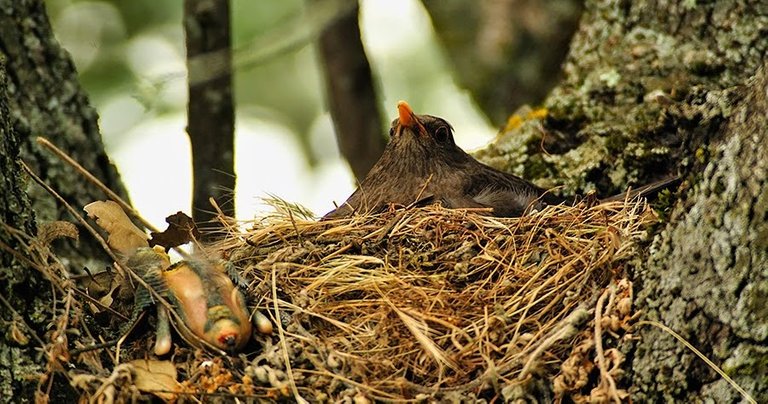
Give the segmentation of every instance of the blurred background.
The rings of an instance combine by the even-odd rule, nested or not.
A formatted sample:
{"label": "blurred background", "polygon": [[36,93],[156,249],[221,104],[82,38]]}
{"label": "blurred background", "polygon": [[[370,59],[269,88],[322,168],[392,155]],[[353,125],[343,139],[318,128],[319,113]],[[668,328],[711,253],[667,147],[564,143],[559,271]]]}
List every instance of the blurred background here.
{"label": "blurred background", "polygon": [[[81,82],[99,113],[105,146],[121,174],[135,207],[151,222],[163,228],[164,217],[179,210],[189,213],[192,189],[189,143],[185,130],[187,93],[182,2],[149,0],[110,1],[45,0],[57,38],[72,55],[81,77]],[[355,181],[347,164],[339,155],[332,122],[326,107],[323,84],[314,41],[328,19],[309,10],[305,0],[269,1],[231,0],[236,118],[236,194],[237,217],[245,220],[266,209],[260,199],[271,194],[304,205],[320,216],[333,208],[333,202],[342,203],[355,188]],[[385,125],[396,116],[396,102],[407,99],[416,112],[441,116],[453,123],[457,143],[466,150],[486,145],[505,121],[487,107],[484,114],[465,90],[458,87],[452,78],[449,59],[458,60],[443,51],[433,27],[441,24],[435,13],[431,18],[419,0],[360,0],[360,23],[363,43],[374,74]],[[524,15],[526,24],[553,30],[552,15]],[[567,4],[554,12],[577,17],[579,9],[562,0],[552,4]],[[479,71],[482,62],[466,52],[466,68]],[[533,62],[521,71],[533,81],[541,69]],[[510,21],[490,8],[489,16],[503,19],[503,27],[491,27],[502,33]],[[503,101],[501,112],[512,113],[518,102]],[[517,6],[514,0],[506,3],[505,11]],[[482,43],[492,43],[499,38],[487,37]],[[569,38],[571,33],[558,33],[554,33]]]}

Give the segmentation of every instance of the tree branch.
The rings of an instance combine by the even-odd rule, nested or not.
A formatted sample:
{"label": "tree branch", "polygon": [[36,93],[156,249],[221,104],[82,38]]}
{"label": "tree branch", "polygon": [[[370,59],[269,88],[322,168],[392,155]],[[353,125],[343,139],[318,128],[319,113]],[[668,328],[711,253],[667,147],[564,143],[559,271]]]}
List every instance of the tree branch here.
{"label": "tree branch", "polygon": [[[229,0],[184,0],[184,24],[186,36],[188,78],[189,82],[188,119],[187,131],[191,141],[193,169],[193,218],[203,230],[213,230],[218,227],[212,220],[215,216],[208,201],[210,197],[214,198],[225,214],[233,216],[235,208],[233,196],[236,178],[234,172],[234,113],[231,78],[231,48],[230,39]],[[222,68],[222,72],[207,81],[199,78],[206,77],[206,65],[199,62],[217,58],[216,65]]]}
{"label": "tree branch", "polygon": [[361,40],[358,18],[359,8],[357,4],[322,32],[319,41],[319,53],[326,84],[327,100],[336,131],[337,140],[341,153],[350,165],[356,178],[361,181],[383,152],[386,142],[382,134],[383,128],[371,71]]}

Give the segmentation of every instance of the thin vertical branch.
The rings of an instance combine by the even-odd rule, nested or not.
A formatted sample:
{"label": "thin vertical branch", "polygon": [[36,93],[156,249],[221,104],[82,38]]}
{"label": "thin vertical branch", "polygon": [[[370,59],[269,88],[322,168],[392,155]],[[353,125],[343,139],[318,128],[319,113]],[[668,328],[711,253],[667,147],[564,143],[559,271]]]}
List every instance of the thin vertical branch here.
{"label": "thin vertical branch", "polygon": [[350,165],[356,178],[361,181],[383,152],[386,141],[383,135],[383,128],[370,66],[362,44],[358,20],[359,7],[354,0],[356,5],[324,30],[319,39],[319,53],[327,90],[327,100],[336,130],[337,140],[341,153]]}
{"label": "thin vertical branch", "polygon": [[[230,0],[184,0],[184,25],[186,36],[188,79],[189,83],[188,118],[187,131],[191,141],[193,170],[193,218],[203,230],[214,230],[218,228],[213,220],[215,215],[208,201],[212,196],[225,214],[233,216],[235,180],[234,167],[234,112],[232,92],[231,48],[230,37]],[[209,66],[216,66],[220,74],[212,75],[206,74]],[[207,231],[207,237],[211,238],[211,232]]]}

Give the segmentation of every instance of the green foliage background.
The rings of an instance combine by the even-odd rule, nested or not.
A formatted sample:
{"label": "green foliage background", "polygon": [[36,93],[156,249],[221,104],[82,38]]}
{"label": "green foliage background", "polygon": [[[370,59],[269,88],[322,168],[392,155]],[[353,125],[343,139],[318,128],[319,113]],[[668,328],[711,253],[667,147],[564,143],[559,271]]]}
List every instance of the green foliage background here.
{"label": "green foliage background", "polygon": [[[59,41],[73,56],[84,86],[101,116],[101,127],[108,152],[116,151],[135,139],[125,135],[138,125],[153,120],[171,117],[182,119],[186,106],[186,83],[184,37],[182,22],[183,1],[123,0],[46,0],[50,18]],[[238,122],[264,122],[286,128],[299,146],[297,152],[310,170],[339,159],[333,139],[332,128],[324,103],[324,95],[314,48],[314,39],[326,22],[347,5],[335,0],[308,2],[299,0],[271,1],[231,0],[237,117]],[[455,125],[459,144],[469,148],[480,146],[495,134],[467,96],[457,88],[448,72],[443,54],[436,41],[428,16],[417,0],[377,1],[361,1],[363,40],[379,85],[381,110],[387,124],[394,117],[396,100],[405,99],[419,112],[448,117]],[[348,188],[352,186],[352,176],[336,179]],[[343,197],[338,191],[327,196],[328,204]],[[142,191],[128,183],[132,196]],[[247,173],[237,173],[240,181]],[[119,166],[122,173],[131,168]]]}

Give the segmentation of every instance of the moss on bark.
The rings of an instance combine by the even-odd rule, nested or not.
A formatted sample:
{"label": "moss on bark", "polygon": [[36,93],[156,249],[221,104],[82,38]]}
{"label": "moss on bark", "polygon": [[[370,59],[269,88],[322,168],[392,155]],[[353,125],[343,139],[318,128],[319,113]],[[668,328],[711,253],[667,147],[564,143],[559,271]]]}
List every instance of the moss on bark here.
{"label": "moss on bark", "polygon": [[[29,181],[20,171],[19,157],[29,164],[42,178],[60,192],[68,202],[77,207],[104,196],[70,168],[35,144],[35,137],[44,136],[63,149],[119,194],[126,195],[116,171],[103,150],[97,121],[98,117],[78,83],[77,74],[68,55],[55,41],[42,0],[0,0],[0,75],[0,179],[3,189],[0,199],[0,213],[4,224],[31,236],[36,235],[36,224],[56,220],[71,220],[69,214],[41,189]],[[51,320],[55,319],[53,289],[44,275],[3,251],[0,257],[0,294],[8,303],[0,302],[0,316],[4,331],[0,336],[0,402],[31,402],[40,386],[44,391],[50,387],[50,393],[42,393],[54,402],[71,402],[75,400],[66,380],[55,373],[47,379],[40,379],[47,373],[48,357],[40,354],[41,345],[48,342]],[[83,240],[77,243],[69,241],[57,245],[57,255],[67,263],[69,268],[79,269],[86,265],[95,270],[102,268],[108,262],[95,242]],[[22,255],[26,253],[23,244],[6,229],[0,229],[0,241]]]}
{"label": "moss on bark", "polygon": [[[762,70],[742,87],[733,90],[740,100],[732,106],[728,121],[722,128],[723,143],[712,147],[712,157],[699,175],[685,202],[676,209],[670,223],[656,239],[648,266],[638,271],[637,276],[644,281],[637,300],[649,318],[660,321],[678,332],[715,361],[759,402],[768,401],[768,376],[765,371],[768,360],[768,311],[765,304],[768,293],[768,195],[766,191],[768,174],[768,115],[768,75]],[[705,397],[721,402],[739,401],[739,394],[722,379],[672,337],[657,329],[646,329],[641,334],[633,365],[636,397],[642,401],[660,398],[684,401]],[[722,97],[713,94],[710,102],[719,103]]]}
{"label": "moss on bark", "polygon": [[[595,189],[604,196],[674,173],[682,173],[687,181],[669,224],[657,237],[649,255],[638,258],[633,280],[636,284],[638,309],[676,330],[728,372],[760,401],[768,400],[768,381],[765,377],[768,325],[764,302],[768,292],[766,266],[768,226],[766,142],[766,74],[754,75],[765,62],[768,48],[768,4],[760,1],[673,2],[589,0],[564,69],[566,78],[546,99],[547,116],[539,119],[524,110],[508,126],[488,148],[477,155],[496,167],[525,175],[544,186],[562,186],[567,194]],[[676,340],[660,331],[647,329],[632,355],[629,381],[636,402],[715,400],[719,402],[738,400],[738,393]],[[528,169],[534,161],[537,171]]]}

